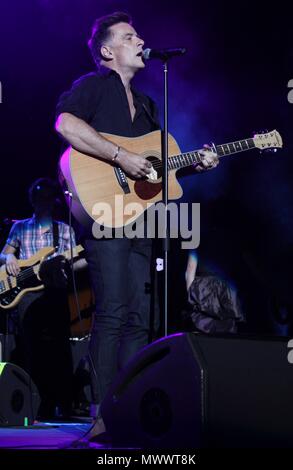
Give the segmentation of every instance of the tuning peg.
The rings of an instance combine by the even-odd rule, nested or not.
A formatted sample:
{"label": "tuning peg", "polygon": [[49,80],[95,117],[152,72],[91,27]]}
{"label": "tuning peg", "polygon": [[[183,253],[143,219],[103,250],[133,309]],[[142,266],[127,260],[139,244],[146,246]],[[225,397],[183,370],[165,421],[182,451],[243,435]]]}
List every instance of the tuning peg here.
{"label": "tuning peg", "polygon": [[253,136],[260,135],[264,134],[263,133],[263,130],[255,130],[257,131],[253,131]]}
{"label": "tuning peg", "polygon": [[254,130],[253,135],[257,135],[256,134],[260,135],[269,133],[268,129],[260,129],[262,130],[255,131]]}

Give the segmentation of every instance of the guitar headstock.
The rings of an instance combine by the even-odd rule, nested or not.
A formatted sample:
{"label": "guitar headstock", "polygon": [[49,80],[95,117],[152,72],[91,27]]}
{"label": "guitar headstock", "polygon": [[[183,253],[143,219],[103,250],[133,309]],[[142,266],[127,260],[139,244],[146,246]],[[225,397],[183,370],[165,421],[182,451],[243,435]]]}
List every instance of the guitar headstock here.
{"label": "guitar headstock", "polygon": [[258,148],[262,151],[268,149],[275,150],[283,147],[283,144],[282,139],[278,131],[274,130],[269,132],[260,134],[255,134],[253,138],[254,143],[256,148]]}

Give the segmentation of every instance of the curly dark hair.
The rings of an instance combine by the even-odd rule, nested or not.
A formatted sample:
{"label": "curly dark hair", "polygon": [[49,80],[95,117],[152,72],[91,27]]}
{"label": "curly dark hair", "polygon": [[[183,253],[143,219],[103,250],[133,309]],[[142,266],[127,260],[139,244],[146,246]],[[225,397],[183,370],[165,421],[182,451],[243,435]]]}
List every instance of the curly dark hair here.
{"label": "curly dark hair", "polygon": [[95,20],[92,30],[91,38],[89,39],[88,44],[90,50],[93,58],[97,66],[99,66],[101,59],[106,60],[100,53],[101,47],[105,41],[109,38],[111,33],[109,29],[112,26],[119,23],[125,23],[132,24],[132,20],[129,14],[122,12],[114,12],[114,13],[104,16]]}

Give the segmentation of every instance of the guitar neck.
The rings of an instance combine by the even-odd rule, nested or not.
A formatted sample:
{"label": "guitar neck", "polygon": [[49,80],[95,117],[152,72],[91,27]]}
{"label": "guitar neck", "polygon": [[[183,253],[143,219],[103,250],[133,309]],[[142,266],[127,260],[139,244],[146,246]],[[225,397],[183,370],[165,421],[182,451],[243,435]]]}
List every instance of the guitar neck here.
{"label": "guitar neck", "polygon": [[[173,156],[168,157],[168,170],[175,170],[193,165],[199,163],[203,160],[199,150],[188,152]],[[241,140],[225,144],[215,146],[218,157],[222,157],[246,151],[255,148],[254,138],[248,138],[250,139]]]}

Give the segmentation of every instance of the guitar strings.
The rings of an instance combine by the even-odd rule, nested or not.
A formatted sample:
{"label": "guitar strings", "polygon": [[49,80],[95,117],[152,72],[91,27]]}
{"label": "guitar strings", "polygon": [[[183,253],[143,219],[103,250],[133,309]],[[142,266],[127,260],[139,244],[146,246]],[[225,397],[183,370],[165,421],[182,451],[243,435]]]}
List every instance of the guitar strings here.
{"label": "guitar strings", "polygon": [[36,275],[36,273],[34,271],[33,266],[26,268],[19,273],[16,277],[11,275],[7,276],[13,278],[15,277],[17,281],[21,281],[33,275],[37,276]]}
{"label": "guitar strings", "polygon": [[[198,163],[200,160],[197,155],[193,154],[192,157],[192,158],[197,157],[191,163],[188,161],[184,161],[183,163],[187,165],[185,166],[189,166],[193,164],[194,163]],[[182,155],[168,157],[168,164],[171,163],[171,159],[174,158],[178,158],[181,164],[182,164],[182,161],[179,159],[183,157],[183,158],[187,156],[187,154],[180,154]],[[160,161],[156,161],[152,163],[152,167],[155,169],[162,169],[162,162]],[[170,169],[172,169],[171,167]]]}
{"label": "guitar strings", "polygon": [[[34,271],[33,266],[26,268],[19,273],[15,278],[16,278],[17,281],[21,281],[33,275],[37,276],[36,275],[36,273]],[[10,275],[7,277],[11,277],[14,278],[14,276]]]}
{"label": "guitar strings", "polygon": [[32,275],[36,275],[34,271],[33,272],[33,267],[29,267],[19,273],[16,277],[11,275],[8,277],[16,278],[16,281],[20,281],[20,282],[29,277]]}
{"label": "guitar strings", "polygon": [[[179,159],[180,164],[184,163],[183,167],[192,165],[194,163],[201,163],[201,157],[198,151],[193,152],[189,152],[177,155],[173,155],[168,157],[168,167],[171,160],[176,158]],[[239,150],[231,151],[230,148],[229,153],[227,153],[223,150],[224,146],[228,146],[233,145],[235,149],[236,144],[240,144],[241,141],[236,141],[218,146],[217,147],[217,153],[219,158],[252,149],[253,147],[242,148]],[[154,169],[162,169],[162,160],[156,160],[152,165]],[[182,162],[181,158],[190,158],[190,155],[193,160],[191,163],[186,160]],[[242,139],[247,142],[253,139]],[[167,169],[172,169],[171,167]],[[175,160],[175,164],[177,163]]]}

